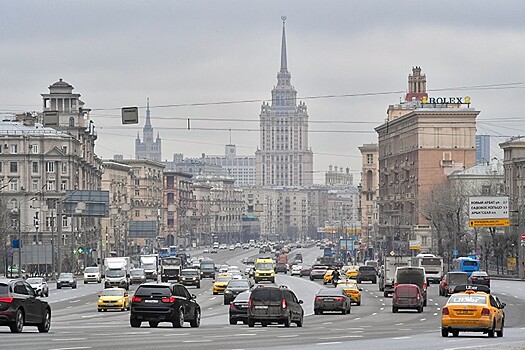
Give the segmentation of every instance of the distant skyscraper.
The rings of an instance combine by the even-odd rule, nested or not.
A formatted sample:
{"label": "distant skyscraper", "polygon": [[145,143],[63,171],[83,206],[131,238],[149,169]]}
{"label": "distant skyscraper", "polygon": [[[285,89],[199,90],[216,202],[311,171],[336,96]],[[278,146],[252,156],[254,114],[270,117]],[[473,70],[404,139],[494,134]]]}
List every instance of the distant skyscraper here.
{"label": "distant skyscraper", "polygon": [[485,163],[485,164],[490,161],[490,135],[476,135],[475,139],[476,145],[476,164],[480,164]]}
{"label": "distant skyscraper", "polygon": [[147,103],[146,117],[146,121],[143,130],[143,141],[141,142],[138,132],[135,144],[135,159],[146,159],[158,162],[161,162],[161,141],[159,133],[156,139],[154,142],[153,135],[153,129],[151,124],[149,102],[149,97]]}
{"label": "distant skyscraper", "polygon": [[231,143],[225,146],[225,155],[205,155],[204,159],[207,164],[220,165],[227,176],[235,178],[235,186],[239,187],[246,186],[253,186],[256,184],[255,179],[255,156],[245,156],[237,155],[236,150],[236,146]]}
{"label": "distant skyscraper", "polygon": [[261,105],[260,122],[260,149],[256,151],[256,181],[258,186],[268,186],[272,185],[285,186],[301,186],[313,184],[313,153],[308,144],[308,119],[307,108],[304,102],[297,103],[296,97],[297,93],[290,82],[291,76],[287,69],[287,56],[286,52],[285,23],[286,17],[282,17],[283,23],[281,57],[281,66],[277,78],[277,84],[272,91],[272,100],[271,105],[265,102]]}

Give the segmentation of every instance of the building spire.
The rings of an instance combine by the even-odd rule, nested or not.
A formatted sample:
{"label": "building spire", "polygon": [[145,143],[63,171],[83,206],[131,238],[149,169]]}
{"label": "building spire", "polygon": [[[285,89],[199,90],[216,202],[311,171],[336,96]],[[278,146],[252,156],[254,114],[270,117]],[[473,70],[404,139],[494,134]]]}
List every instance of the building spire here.
{"label": "building spire", "polygon": [[283,72],[287,72],[287,62],[286,45],[285,26],[285,22],[287,18],[286,16],[282,16],[281,19],[283,23],[282,38],[281,58],[281,67],[280,71]]}
{"label": "building spire", "polygon": [[147,98],[147,102],[146,119],[145,128],[151,128],[150,110],[149,102],[149,98]]}

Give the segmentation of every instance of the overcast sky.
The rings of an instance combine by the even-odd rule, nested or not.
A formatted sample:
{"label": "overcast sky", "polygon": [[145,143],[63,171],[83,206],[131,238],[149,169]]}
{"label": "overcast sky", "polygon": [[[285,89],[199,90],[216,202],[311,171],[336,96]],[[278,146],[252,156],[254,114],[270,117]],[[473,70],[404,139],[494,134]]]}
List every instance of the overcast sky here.
{"label": "overcast sky", "polygon": [[[478,120],[478,133],[492,135],[492,155],[499,155],[497,144],[512,135],[525,134],[525,115],[523,108],[524,85],[492,89],[452,89],[462,87],[525,82],[525,1],[325,1],[248,1],[130,1],[22,1],[0,1],[0,112],[4,116],[17,112],[42,110],[41,93],[47,93],[49,85],[61,78],[74,86],[89,109],[98,130],[96,153],[103,158],[112,158],[115,153],[134,158],[134,141],[139,130],[142,138],[143,117],[138,125],[120,126],[121,106],[146,106],[146,98],[150,97],[152,122],[155,132],[161,132],[163,159],[172,159],[175,152],[191,157],[207,154],[223,154],[232,127],[232,143],[237,145],[239,154],[252,156],[259,145],[259,116],[261,101],[270,99],[280,63],[281,16],[286,15],[288,66],[295,88],[308,106],[310,145],[314,153],[314,181],[321,182],[329,164],[350,168],[357,178],[360,170],[359,144],[378,142],[374,127],[385,121],[387,105],[399,102],[407,87],[407,77],[413,66],[421,66],[429,90],[449,89],[445,91],[428,92],[430,96],[472,96],[472,106],[481,111]],[[257,102],[195,106],[186,105],[214,102],[253,100]],[[329,95],[356,95],[373,92],[371,96],[355,96],[328,98],[306,98]],[[187,117],[191,119],[192,130],[185,130]]]}

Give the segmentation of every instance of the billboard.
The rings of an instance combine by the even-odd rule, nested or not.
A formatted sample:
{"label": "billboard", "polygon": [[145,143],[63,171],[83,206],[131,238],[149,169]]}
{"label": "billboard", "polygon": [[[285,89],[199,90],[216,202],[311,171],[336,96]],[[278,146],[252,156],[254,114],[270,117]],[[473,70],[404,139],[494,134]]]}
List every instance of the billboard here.
{"label": "billboard", "polygon": [[496,227],[509,226],[510,222],[509,215],[509,201],[507,196],[500,196],[496,197],[469,197],[469,227]]}

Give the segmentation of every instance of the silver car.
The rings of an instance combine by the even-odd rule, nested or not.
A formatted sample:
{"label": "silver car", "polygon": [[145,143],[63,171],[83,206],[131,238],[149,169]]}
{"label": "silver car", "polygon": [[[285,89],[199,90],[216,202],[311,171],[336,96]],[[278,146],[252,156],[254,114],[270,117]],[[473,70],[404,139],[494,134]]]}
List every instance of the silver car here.
{"label": "silver car", "polygon": [[49,295],[49,288],[47,283],[45,279],[41,277],[33,277],[27,279],[26,282],[31,285],[35,292],[37,296],[48,297]]}

